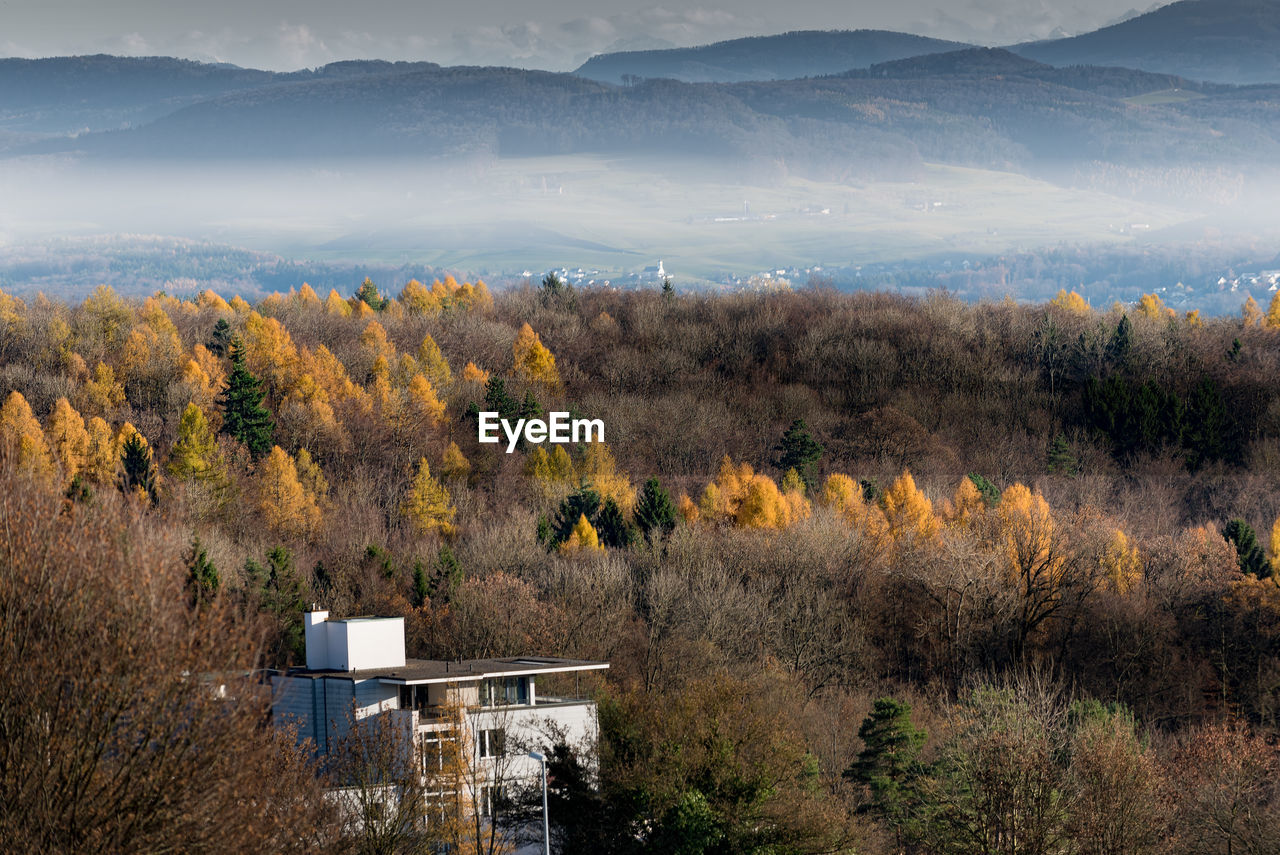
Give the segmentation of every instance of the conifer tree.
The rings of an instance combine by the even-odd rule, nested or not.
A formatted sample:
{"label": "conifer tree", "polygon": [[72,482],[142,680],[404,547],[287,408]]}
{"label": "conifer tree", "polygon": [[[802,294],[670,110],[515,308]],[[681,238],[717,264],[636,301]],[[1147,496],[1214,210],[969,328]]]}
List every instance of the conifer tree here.
{"label": "conifer tree", "polygon": [[1078,470],[1078,463],[1064,435],[1059,432],[1051,442],[1047,455],[1047,468],[1050,473],[1058,473],[1068,475],[1075,475]]}
{"label": "conifer tree", "polygon": [[796,419],[792,423],[775,448],[778,469],[784,472],[791,469],[795,469],[808,490],[812,490],[815,485],[817,463],[825,449],[811,435],[803,419]]}
{"label": "conifer tree", "polygon": [[414,571],[410,602],[414,608],[421,608],[429,601],[431,588],[424,566],[419,560],[414,566]]}
{"label": "conifer tree", "polygon": [[169,473],[180,480],[216,478],[221,474],[214,435],[201,409],[192,401],[184,410],[179,423],[177,439],[170,451]]}
{"label": "conifer tree", "polygon": [[599,494],[589,486],[583,486],[566,498],[561,504],[552,525],[552,536],[548,545],[554,548],[569,539],[580,517],[584,517],[589,521],[595,518],[601,506],[601,499]]}
{"label": "conifer tree", "polygon": [[1106,357],[1109,364],[1118,371],[1127,368],[1132,347],[1132,324],[1125,313],[1119,322],[1106,347]]}
{"label": "conifer tree", "polygon": [[249,576],[261,579],[260,598],[260,609],[276,619],[281,639],[281,653],[287,658],[295,662],[303,660],[305,656],[304,633],[302,618],[306,605],[306,586],[294,567],[293,558],[289,550],[282,546],[276,546],[267,553],[267,566],[265,570],[259,565]]}
{"label": "conifer tree", "polygon": [[634,512],[636,525],[647,539],[668,534],[676,527],[676,511],[670,495],[660,484],[656,477],[651,477],[644,484]]}
{"label": "conifer tree", "polygon": [[571,530],[570,535],[558,548],[562,554],[570,555],[582,552],[602,552],[605,548],[600,544],[597,532],[585,515],[581,515]]}
{"label": "conifer tree", "polygon": [[197,536],[191,542],[191,550],[187,557],[188,576],[187,585],[190,607],[195,608],[202,608],[212,601],[218,592],[220,581],[217,569],[209,559],[206,551]]}
{"label": "conifer tree", "polygon": [[917,785],[925,770],[918,759],[927,734],[911,722],[909,705],[891,698],[882,698],[875,701],[873,710],[860,726],[859,735],[865,745],[857,759],[843,774],[845,778],[864,785],[869,789],[872,809],[883,816],[894,830],[901,848],[905,836],[911,832],[912,810],[919,800]]}
{"label": "conifer tree", "polygon": [[451,441],[443,454],[441,468],[442,475],[449,480],[465,480],[470,472],[471,466],[456,443]]}
{"label": "conifer tree", "polygon": [[419,534],[434,532],[450,536],[453,532],[453,521],[456,515],[456,510],[451,503],[451,498],[448,489],[431,475],[427,459],[423,457],[419,462],[418,469],[414,479],[407,491],[400,511],[413,525]]}
{"label": "conifer tree", "polygon": [[125,493],[138,493],[146,498],[148,502],[154,503],[157,497],[157,482],[156,471],[150,448],[141,434],[127,424],[121,432],[127,434],[120,445],[121,451],[120,461],[121,465],[120,486]]}
{"label": "conifer tree", "polygon": [[562,382],[552,353],[542,343],[539,337],[529,324],[525,323],[518,334],[513,346],[514,370],[516,377],[528,382],[541,384],[550,391],[559,390]]}
{"label": "conifer tree", "polygon": [[82,417],[70,404],[65,397],[58,399],[48,421],[46,431],[53,453],[61,467],[64,481],[69,482],[77,477],[86,464],[89,441],[89,436]]}
{"label": "conifer tree", "polygon": [[635,540],[635,531],[624,517],[616,502],[610,497],[604,503],[597,517],[596,526],[600,542],[606,547],[624,549],[630,546]]}
{"label": "conifer tree", "polygon": [[271,449],[274,424],[270,412],[261,406],[263,395],[260,381],[245,368],[242,348],[238,341],[232,341],[231,348],[232,371],[218,400],[223,410],[223,420],[222,431],[244,444],[256,460]]}
{"label": "conifer tree", "polygon": [[304,488],[299,478],[295,460],[279,446],[274,446],[260,468],[258,476],[258,510],[263,521],[271,530],[289,537],[301,537],[314,531],[319,522],[320,512],[315,500]]}
{"label": "conifer tree", "polygon": [[387,308],[388,300],[381,296],[376,286],[370,278],[366,277],[359,288],[355,296],[356,299],[364,303],[370,308],[376,312],[380,312]]}
{"label": "conifer tree", "polygon": [[1270,574],[1270,565],[1252,527],[1242,519],[1232,519],[1224,528],[1222,533],[1224,538],[1233,544],[1236,550],[1241,571],[1259,578],[1267,578]]}
{"label": "conifer tree", "polygon": [[53,480],[55,472],[55,464],[46,439],[45,434],[24,396],[15,389],[9,395],[0,409],[0,450],[7,452],[18,468],[37,478]]}
{"label": "conifer tree", "polygon": [[224,357],[229,353],[233,338],[231,327],[226,318],[221,318],[216,322],[206,347],[212,354],[218,357]]}
{"label": "conifer tree", "polygon": [[452,372],[448,363],[436,342],[430,335],[426,335],[419,349],[417,358],[422,371],[435,389],[440,390],[447,390],[453,381]]}
{"label": "conifer tree", "polygon": [[517,418],[521,405],[506,391],[504,379],[497,377],[491,377],[487,380],[484,401],[484,410],[492,412],[496,412],[501,419],[513,420]]}

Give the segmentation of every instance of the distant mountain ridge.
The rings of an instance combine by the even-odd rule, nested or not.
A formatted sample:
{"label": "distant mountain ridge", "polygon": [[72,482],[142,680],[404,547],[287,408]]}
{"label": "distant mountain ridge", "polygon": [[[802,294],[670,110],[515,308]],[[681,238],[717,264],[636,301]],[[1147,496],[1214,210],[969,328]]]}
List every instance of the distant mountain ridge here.
{"label": "distant mountain ridge", "polygon": [[594,56],[573,72],[579,76],[608,83],[621,84],[631,77],[676,79],[686,82],[733,82],[800,78],[834,74],[887,61],[969,47],[965,44],[897,32],[876,30],[795,31],[777,35],[736,39],[696,47],[610,53]]}
{"label": "distant mountain ridge", "polygon": [[1238,84],[1280,82],[1280,0],[1182,0],[1127,20],[1075,37],[1014,45],[1008,49],[1024,57],[1058,66],[1071,65],[1121,66],[1178,75],[1189,79]]}

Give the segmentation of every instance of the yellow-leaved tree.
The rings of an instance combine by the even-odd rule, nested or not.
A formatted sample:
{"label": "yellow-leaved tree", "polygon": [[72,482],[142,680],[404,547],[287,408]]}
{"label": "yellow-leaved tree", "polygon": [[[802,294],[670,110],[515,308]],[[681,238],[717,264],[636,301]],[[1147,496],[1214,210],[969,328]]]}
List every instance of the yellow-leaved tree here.
{"label": "yellow-leaved tree", "polygon": [[260,467],[258,475],[258,509],[266,525],[275,532],[290,537],[301,537],[312,533],[320,523],[320,510],[313,498],[309,496],[300,481],[295,460],[279,446],[275,446]]}
{"label": "yellow-leaved tree", "polygon": [[469,360],[464,367],[462,377],[464,382],[482,385],[486,384],[490,377],[490,373],[482,369],[473,362]]}
{"label": "yellow-leaved tree", "polygon": [[1068,292],[1064,289],[1060,289],[1056,297],[1051,301],[1052,305],[1071,312],[1079,314],[1087,314],[1091,311],[1087,302],[1081,295],[1074,291]]}
{"label": "yellow-leaved tree", "polygon": [[1115,592],[1125,596],[1138,582],[1142,574],[1142,561],[1137,546],[1130,543],[1129,539],[1122,530],[1117,528],[1112,534],[1098,559],[1103,578]]}
{"label": "yellow-leaved tree", "polygon": [[598,533],[583,514],[574,526],[570,535],[560,546],[559,550],[562,554],[571,555],[581,553],[604,552],[604,548],[599,542]]}
{"label": "yellow-leaved tree", "polygon": [[466,479],[471,470],[471,465],[455,442],[451,441],[444,452],[442,459],[441,472],[446,479],[462,481]]}
{"label": "yellow-leaved tree", "polygon": [[1018,598],[1017,612],[1013,617],[1014,636],[1011,640],[1012,652],[1016,659],[1022,657],[1032,633],[1058,612],[1063,602],[1062,593],[1072,565],[1066,539],[1061,533],[1043,496],[1016,482],[1005,490],[995,511],[998,519],[999,537],[1008,574]]}
{"label": "yellow-leaved tree", "polygon": [[516,377],[527,382],[540,384],[550,391],[558,391],[561,387],[561,379],[552,353],[542,343],[539,337],[529,324],[525,322],[513,345],[514,369]]}
{"label": "yellow-leaved tree", "polygon": [[1161,320],[1175,317],[1174,311],[1166,306],[1156,293],[1142,295],[1137,305],[1138,312],[1144,316],[1153,320]]}
{"label": "yellow-leaved tree", "polygon": [[56,476],[56,465],[42,429],[24,396],[14,389],[0,408],[0,452],[8,455],[18,469],[34,479],[51,482]]}
{"label": "yellow-leaved tree", "polygon": [[89,419],[87,426],[88,441],[83,476],[92,483],[100,486],[109,484],[114,480],[119,457],[119,452],[113,432],[107,422],[100,417],[95,416]]}
{"label": "yellow-leaved tree", "polygon": [[324,308],[328,314],[343,317],[350,317],[352,313],[352,307],[335,289],[331,289],[324,302]]}
{"label": "yellow-leaved tree", "polygon": [[126,398],[123,386],[117,379],[113,368],[99,361],[93,371],[92,377],[81,386],[80,408],[96,415],[109,416],[115,409],[125,404]]}
{"label": "yellow-leaved tree", "polygon": [[[613,454],[604,442],[589,443],[577,473],[580,480],[590,485],[600,497],[602,503],[612,499],[624,514],[630,514],[635,502],[635,491],[626,473],[619,471]],[[567,452],[560,459],[555,452],[564,450],[558,444],[550,456],[551,471],[554,477],[564,478],[563,460],[568,458]],[[572,472],[571,462],[568,469]]]}
{"label": "yellow-leaved tree", "polygon": [[1252,296],[1249,296],[1243,305],[1241,311],[1242,322],[1244,327],[1253,327],[1261,324],[1263,316],[1259,306]]}
{"label": "yellow-leaved tree", "polygon": [[427,459],[423,456],[418,465],[417,472],[407,491],[401,506],[402,515],[408,519],[419,534],[435,532],[447,536],[453,535],[454,529],[453,521],[456,515],[456,509],[452,504],[448,489],[431,475]]}
{"label": "yellow-leaved tree", "polygon": [[949,524],[958,528],[973,528],[986,518],[987,504],[972,478],[963,478],[952,499],[945,509],[944,516]]}
{"label": "yellow-leaved tree", "polygon": [[215,437],[207,419],[199,406],[193,402],[187,404],[180,419],[176,440],[170,450],[169,473],[179,480],[212,479],[221,477],[223,468],[217,452]]}
{"label": "yellow-leaved tree", "polygon": [[1264,326],[1271,329],[1275,329],[1280,328],[1280,290],[1271,299],[1264,321]]}
{"label": "yellow-leaved tree", "polygon": [[912,538],[921,540],[934,538],[939,530],[939,522],[933,511],[932,502],[918,489],[910,472],[905,470],[882,495],[881,504],[890,535],[896,540]]}
{"label": "yellow-leaved tree", "polygon": [[417,358],[420,369],[436,390],[446,390],[452,385],[453,379],[452,372],[448,362],[436,342],[430,335],[426,335],[418,351]]}
{"label": "yellow-leaved tree", "polygon": [[46,425],[46,433],[54,456],[61,468],[64,483],[70,483],[86,466],[89,443],[89,435],[81,415],[70,404],[65,397],[58,399]]}

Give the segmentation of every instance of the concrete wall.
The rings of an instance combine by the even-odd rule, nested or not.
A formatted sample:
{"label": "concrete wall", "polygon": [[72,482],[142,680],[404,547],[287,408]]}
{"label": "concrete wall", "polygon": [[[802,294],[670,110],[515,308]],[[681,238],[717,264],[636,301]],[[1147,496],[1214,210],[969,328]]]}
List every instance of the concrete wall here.
{"label": "concrete wall", "polygon": [[382,668],[396,668],[405,666],[404,618],[363,618],[329,621],[327,610],[304,613],[304,628],[307,668],[311,670],[336,670],[349,671]]}

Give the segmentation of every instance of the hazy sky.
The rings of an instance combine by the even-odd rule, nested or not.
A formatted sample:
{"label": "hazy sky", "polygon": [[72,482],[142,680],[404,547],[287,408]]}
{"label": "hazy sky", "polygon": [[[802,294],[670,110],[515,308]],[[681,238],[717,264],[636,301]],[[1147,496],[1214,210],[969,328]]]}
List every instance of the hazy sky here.
{"label": "hazy sky", "polygon": [[0,0],[0,55],[26,57],[98,52],[134,55],[172,55],[276,69],[297,69],[349,58],[424,59],[447,64],[505,64],[563,70],[575,67],[591,54],[612,49],[699,44],[722,39],[800,29],[883,28],[993,45],[1096,28],[1132,11],[1135,0],[894,0],[710,0],[704,5],[645,5],[637,0],[325,0]]}

